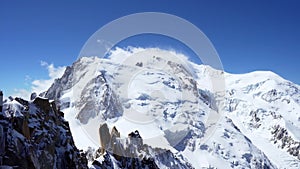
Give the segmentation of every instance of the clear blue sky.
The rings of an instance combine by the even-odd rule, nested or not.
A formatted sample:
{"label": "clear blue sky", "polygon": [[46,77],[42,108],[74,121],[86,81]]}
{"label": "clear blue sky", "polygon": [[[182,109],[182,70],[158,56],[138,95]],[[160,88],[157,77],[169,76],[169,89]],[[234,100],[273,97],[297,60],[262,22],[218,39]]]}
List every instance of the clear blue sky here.
{"label": "clear blue sky", "polygon": [[117,1],[109,1],[91,0],[87,1],[71,0],[54,1],[8,0],[0,0],[0,55],[1,59],[0,76],[0,88],[11,92],[15,88],[26,88],[25,79],[27,74],[33,79],[47,78],[47,70],[40,66],[40,60],[60,66],[69,65],[75,61],[84,43],[94,32],[107,23],[122,16],[138,12],[163,12],[176,15],[189,21],[201,29],[213,43],[219,54],[225,70],[232,73],[243,73],[256,70],[271,70],[287,79],[300,84],[300,43],[300,2],[296,0],[260,0],[196,1],[169,1],[165,0],[143,1],[139,0]]}

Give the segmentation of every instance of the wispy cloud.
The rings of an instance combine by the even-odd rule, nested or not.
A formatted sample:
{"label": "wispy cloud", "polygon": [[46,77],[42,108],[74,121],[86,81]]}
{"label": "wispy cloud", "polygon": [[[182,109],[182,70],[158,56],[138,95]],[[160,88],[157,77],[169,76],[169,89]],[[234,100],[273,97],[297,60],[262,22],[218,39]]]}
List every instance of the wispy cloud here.
{"label": "wispy cloud", "polygon": [[38,79],[32,80],[32,78],[31,77],[27,75],[25,78],[25,85],[28,84],[30,85],[29,89],[15,89],[13,94],[12,95],[12,96],[17,97],[21,97],[25,99],[29,99],[31,93],[35,92],[39,94],[47,90],[51,85],[54,81],[55,79],[60,78],[63,74],[65,70],[66,67],[65,66],[61,66],[55,67],[53,63],[50,64],[44,61],[41,61],[41,67],[46,68],[48,72],[48,77],[45,79]]}
{"label": "wispy cloud", "polygon": [[46,68],[48,71],[48,79],[40,79],[32,81],[32,92],[40,93],[46,91],[51,85],[54,81],[56,79],[62,76],[65,70],[65,67],[55,67],[54,64],[48,64],[47,62],[43,61],[41,61],[41,66]]}
{"label": "wispy cloud", "polygon": [[31,90],[23,89],[14,89],[14,93],[11,95],[14,97],[20,97],[25,99],[29,99],[31,94]]}

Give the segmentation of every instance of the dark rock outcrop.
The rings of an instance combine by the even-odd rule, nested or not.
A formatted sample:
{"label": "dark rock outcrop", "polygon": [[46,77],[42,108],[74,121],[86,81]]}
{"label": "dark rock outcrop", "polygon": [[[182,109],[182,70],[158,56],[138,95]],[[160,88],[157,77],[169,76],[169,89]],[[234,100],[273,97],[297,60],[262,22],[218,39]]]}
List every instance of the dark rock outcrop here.
{"label": "dark rock outcrop", "polygon": [[100,140],[101,144],[101,154],[103,154],[106,148],[107,149],[108,149],[110,142],[111,134],[110,136],[109,129],[106,123],[102,125],[101,125],[99,129]]}
{"label": "dark rock outcrop", "polygon": [[286,149],[286,150],[290,155],[294,156],[300,160],[300,142],[293,139],[288,133],[287,129],[282,127],[279,125],[274,125],[273,128],[272,132],[271,132],[273,136],[272,140],[274,144],[276,144],[282,149]]}
{"label": "dark rock outcrop", "polygon": [[92,163],[93,166],[98,169],[107,168],[124,168],[133,169],[137,168],[141,169],[152,168],[150,169],[167,168],[175,168],[188,169],[193,168],[189,163],[177,158],[173,153],[169,150],[158,148],[153,148],[145,143],[144,145],[142,138],[137,130],[128,134],[128,138],[124,139],[120,139],[120,134],[114,126],[110,134],[107,124],[102,124],[99,129],[100,134],[101,146],[97,152],[101,152]]}
{"label": "dark rock outcrop", "polygon": [[23,108],[18,116],[15,116],[12,107],[17,103],[11,102],[6,103],[6,109],[0,116],[0,168],[3,166],[24,169],[22,168],[31,169],[31,168],[44,169],[63,168],[82,169],[87,168],[87,161],[84,153],[79,151],[75,146],[70,130],[68,122],[63,119],[61,111],[57,110],[54,103],[50,103],[48,99],[36,97],[32,103],[19,98],[14,99],[23,106]]}

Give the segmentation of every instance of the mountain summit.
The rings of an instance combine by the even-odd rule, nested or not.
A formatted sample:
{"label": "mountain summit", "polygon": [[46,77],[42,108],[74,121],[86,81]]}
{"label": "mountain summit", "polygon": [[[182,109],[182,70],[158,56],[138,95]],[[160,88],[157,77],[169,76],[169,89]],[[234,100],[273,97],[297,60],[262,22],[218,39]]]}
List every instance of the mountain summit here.
{"label": "mountain summit", "polygon": [[[299,109],[300,87],[286,80],[271,72],[260,71],[238,75],[225,73],[205,65],[198,65],[189,61],[184,55],[156,48],[146,49],[139,48],[130,50],[116,49],[108,58],[88,57],[83,57],[67,68],[63,76],[55,81],[46,93],[45,97],[58,101],[61,109],[66,114],[65,118],[69,121],[75,144],[80,148],[87,150],[97,150],[101,145],[99,130],[100,125],[106,124],[110,132],[114,128],[118,129],[120,133],[119,142],[126,142],[129,133],[137,130],[143,140],[143,144],[169,151],[170,159],[176,156],[181,161],[187,162],[193,168],[300,168],[300,151],[299,133],[300,119]],[[93,159],[97,161],[100,167],[110,156],[105,154],[114,154],[112,150],[106,149],[103,155]],[[158,168],[168,168],[157,158],[152,158]],[[215,79],[221,79],[217,85]]]}

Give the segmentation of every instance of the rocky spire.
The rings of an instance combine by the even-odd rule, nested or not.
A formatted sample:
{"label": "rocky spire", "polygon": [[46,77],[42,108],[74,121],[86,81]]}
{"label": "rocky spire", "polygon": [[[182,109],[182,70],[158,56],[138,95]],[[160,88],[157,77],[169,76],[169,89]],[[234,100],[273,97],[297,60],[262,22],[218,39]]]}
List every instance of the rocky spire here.
{"label": "rocky spire", "polygon": [[3,93],[0,89],[0,112],[4,111],[3,110]]}

